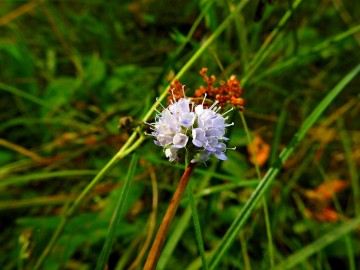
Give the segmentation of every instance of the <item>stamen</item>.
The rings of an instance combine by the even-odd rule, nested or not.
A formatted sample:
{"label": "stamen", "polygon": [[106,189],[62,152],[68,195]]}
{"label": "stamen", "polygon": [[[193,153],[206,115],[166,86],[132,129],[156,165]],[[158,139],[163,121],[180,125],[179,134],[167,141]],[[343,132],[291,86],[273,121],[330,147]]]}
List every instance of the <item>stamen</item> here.
{"label": "stamen", "polygon": [[216,105],[217,104],[220,102],[217,100],[215,100],[215,101],[209,109],[212,110]]}
{"label": "stamen", "polygon": [[159,96],[158,98],[157,96],[156,101],[158,101],[159,105],[164,109],[166,108],[162,105],[162,103],[157,100],[159,100]]}
{"label": "stamen", "polygon": [[222,114],[222,116],[223,116],[233,110],[235,109],[233,108],[232,106],[229,110]]}
{"label": "stamen", "polygon": [[155,126],[157,124],[153,123],[143,122],[146,124],[150,126]]}
{"label": "stamen", "polygon": [[174,93],[174,89],[171,89],[172,94],[174,102],[176,102],[176,99]]}
{"label": "stamen", "polygon": [[184,98],[186,98],[185,91],[185,85],[183,85],[182,88]]}
{"label": "stamen", "polygon": [[221,108],[221,106],[219,106],[215,111],[216,114]]}
{"label": "stamen", "polygon": [[235,150],[236,148],[237,147],[233,147],[231,148],[227,148],[225,149]]}
{"label": "stamen", "polygon": [[204,96],[204,98],[201,105],[203,106],[204,103],[207,95],[207,93],[205,93]]}

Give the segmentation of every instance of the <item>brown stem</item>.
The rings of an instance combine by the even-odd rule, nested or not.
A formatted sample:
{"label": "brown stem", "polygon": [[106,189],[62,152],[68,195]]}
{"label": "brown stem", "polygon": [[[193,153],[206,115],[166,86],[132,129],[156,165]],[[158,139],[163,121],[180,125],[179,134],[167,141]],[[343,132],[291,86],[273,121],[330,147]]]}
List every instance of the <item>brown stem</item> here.
{"label": "brown stem", "polygon": [[146,270],[153,270],[155,269],[163,246],[169,229],[181,200],[182,196],[185,191],[191,176],[195,168],[196,163],[190,163],[186,168],[184,173],[174,194],[159,228],[156,236],[150,251],[147,258],[145,265],[143,269]]}

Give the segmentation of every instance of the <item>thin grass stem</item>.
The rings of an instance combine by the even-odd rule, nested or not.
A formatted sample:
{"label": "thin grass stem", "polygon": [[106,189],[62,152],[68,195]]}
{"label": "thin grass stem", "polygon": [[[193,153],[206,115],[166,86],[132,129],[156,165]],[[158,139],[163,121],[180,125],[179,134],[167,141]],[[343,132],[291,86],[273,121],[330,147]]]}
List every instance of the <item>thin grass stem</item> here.
{"label": "thin grass stem", "polygon": [[[273,240],[269,215],[267,202],[265,197],[263,197],[262,201],[264,213],[265,223],[267,236],[268,238],[268,249],[270,262],[270,266],[273,267],[274,263]],[[260,169],[257,158],[255,154],[254,147],[253,148],[251,137],[244,114],[241,110],[240,115],[242,123],[243,124],[248,143],[249,147],[250,145],[251,154],[253,158],[257,176],[258,180],[261,181],[261,174]]]}
{"label": "thin grass stem", "polygon": [[191,180],[190,180],[187,187],[187,192],[189,199],[191,209],[192,213],[194,226],[197,242],[200,255],[202,262],[202,269],[207,270],[208,268],[205,252],[204,245],[202,237],[201,228],[198,214],[194,197],[191,182]]}
{"label": "thin grass stem", "polygon": [[292,5],[290,9],[288,9],[280,20],[278,24],[274,29],[267,37],[255,56],[250,63],[250,67],[249,72],[246,73],[241,82],[242,86],[243,84],[244,86],[249,79],[263,62],[270,53],[271,49],[271,45],[291,17],[294,12],[299,6],[301,4],[302,0],[295,0]]}
{"label": "thin grass stem", "polygon": [[353,157],[352,150],[353,149],[351,139],[347,132],[345,128],[344,122],[342,118],[338,118],[337,123],[340,130],[340,134],[345,154],[345,155],[348,165],[349,174],[351,182],[352,192],[353,192],[354,208],[356,216],[360,215],[360,198],[359,179],[359,175],[356,167],[356,163]]}
{"label": "thin grass stem", "polygon": [[113,244],[115,240],[115,235],[119,228],[119,226],[124,210],[126,203],[127,196],[129,192],[130,183],[134,176],[139,157],[139,154],[135,152],[132,157],[130,165],[119,197],[111,219],[105,240],[102,250],[98,259],[96,270],[100,270],[105,269],[105,266],[110,255],[111,249]]}

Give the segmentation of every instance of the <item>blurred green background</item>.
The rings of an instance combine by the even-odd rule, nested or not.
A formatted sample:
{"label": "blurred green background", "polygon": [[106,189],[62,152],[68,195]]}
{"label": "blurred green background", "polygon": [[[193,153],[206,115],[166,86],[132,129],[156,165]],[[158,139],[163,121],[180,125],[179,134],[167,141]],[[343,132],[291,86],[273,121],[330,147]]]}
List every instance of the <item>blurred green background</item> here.
{"label": "blurred green background", "polygon": [[[221,26],[224,30],[182,75],[180,81],[189,88],[189,95],[203,83],[199,72],[204,66],[221,81],[234,74],[242,81],[246,105],[244,114],[252,136],[262,175],[273,165],[278,155],[323,97],[360,62],[360,2],[339,0],[294,1],[262,1],[250,1],[226,25],[221,24],[241,1],[222,0],[208,1],[96,1],[67,0],[61,1],[18,1],[2,0],[0,4],[0,234],[0,263],[2,269],[32,269],[58,224],[61,214],[128,139],[135,127],[145,128],[141,120],[177,73]],[[271,259],[277,264],[360,213],[359,188],[360,141],[359,100],[360,79],[358,75],[335,100],[311,129],[283,168],[266,196],[273,247],[270,255],[263,208],[259,205],[222,261],[219,269],[270,269]],[[150,137],[138,148],[140,159],[129,193],[124,216],[108,261],[108,269],[141,269],[153,236],[182,173],[182,164],[170,164],[159,147],[155,147]],[[258,181],[240,116],[236,111],[230,116],[236,125],[229,131],[230,147],[237,146],[236,151],[227,150],[228,160],[223,162],[212,161],[198,167],[193,179],[195,192],[206,252],[214,248],[252,193]],[[127,156],[117,164],[83,201],[80,208],[69,222],[56,245],[45,261],[43,269],[94,269],[131,159]],[[343,236],[335,242],[307,256],[293,269],[360,269],[360,232],[358,227],[349,237]],[[158,269],[201,269],[192,221],[184,218],[187,201],[184,197],[169,237],[180,227],[180,238],[171,252],[161,257]]]}

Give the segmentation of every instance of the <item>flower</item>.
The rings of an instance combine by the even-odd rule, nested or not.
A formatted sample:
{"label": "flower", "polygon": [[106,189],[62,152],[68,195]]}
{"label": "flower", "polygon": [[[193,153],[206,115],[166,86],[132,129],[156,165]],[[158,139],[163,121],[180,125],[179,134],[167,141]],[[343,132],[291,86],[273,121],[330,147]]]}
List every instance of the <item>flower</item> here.
{"label": "flower", "polygon": [[229,139],[224,136],[226,127],[233,125],[233,123],[229,124],[226,123],[227,117],[224,117],[225,114],[217,113],[221,108],[216,106],[219,101],[215,101],[209,108],[204,107],[206,93],[202,103],[197,105],[188,98],[184,97],[177,100],[174,94],[170,104],[167,108],[163,108],[162,112],[158,112],[154,123],[146,123],[151,126],[152,131],[150,135],[155,138],[154,143],[159,146],[163,146],[166,156],[170,162],[179,161],[186,151],[190,154],[192,163],[206,161],[210,155],[215,155],[218,159],[223,160],[227,159],[225,152],[227,148],[224,142]]}

